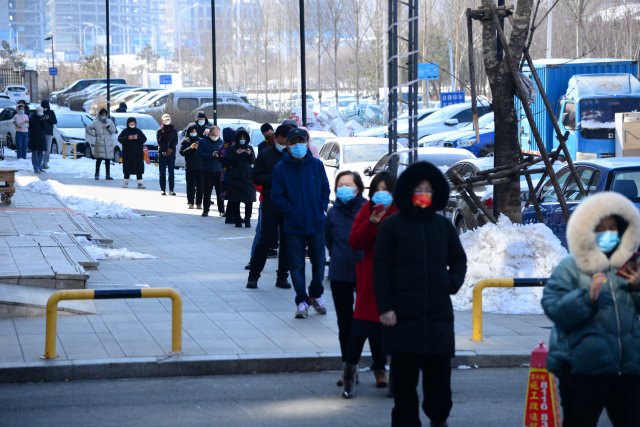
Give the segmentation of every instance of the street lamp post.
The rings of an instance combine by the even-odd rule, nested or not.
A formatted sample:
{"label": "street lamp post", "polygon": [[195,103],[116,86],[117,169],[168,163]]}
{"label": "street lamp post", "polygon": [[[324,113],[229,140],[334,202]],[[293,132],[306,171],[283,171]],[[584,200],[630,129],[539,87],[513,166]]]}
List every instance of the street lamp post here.
{"label": "street lamp post", "polygon": [[304,0],[299,0],[300,20],[300,40],[301,78],[301,91],[302,123],[303,126],[306,126],[307,122],[306,94],[306,77],[305,38],[304,15]]}
{"label": "street lamp post", "polygon": [[130,53],[129,40],[126,33],[127,33],[127,28],[129,28],[116,23],[113,23],[113,25],[115,25],[119,27],[125,32],[124,37],[125,53]]}
{"label": "street lamp post", "polygon": [[110,11],[109,0],[106,0],[106,60],[106,64],[107,70],[106,68],[107,80],[107,113],[110,118],[110,105],[111,101],[110,96],[111,95],[110,90],[110,29]]}
{"label": "street lamp post", "polygon": [[[139,48],[141,52],[142,50],[142,35],[141,31],[135,28],[131,27],[125,27],[129,30],[133,30],[138,32],[139,34]],[[131,49],[129,49],[130,51],[131,51]]]}
{"label": "street lamp post", "polygon": [[70,24],[67,24],[67,26],[77,28],[79,32],[79,44],[80,42],[82,47],[81,51],[84,51],[86,56],[86,51],[84,48],[84,44],[82,28],[78,26]]}
{"label": "street lamp post", "polygon": [[212,35],[212,51],[213,85],[213,115],[214,125],[218,126],[217,125],[217,87],[216,64],[216,36],[215,13],[215,0],[211,0],[211,21],[212,29],[211,27]]}
{"label": "street lamp post", "polygon": [[201,5],[199,3],[195,3],[195,4],[187,8],[183,9],[179,15],[177,22],[178,39],[179,67],[179,72],[181,81],[181,85],[183,83],[182,70],[181,54],[182,48],[181,50],[180,29],[180,25],[182,14],[188,10],[192,9],[197,7]]}
{"label": "street lamp post", "polygon": [[[55,68],[54,50],[53,37],[54,36],[49,36],[43,40],[47,41],[51,41],[52,59],[52,67]],[[55,91],[55,75],[52,76],[53,80],[53,91]]]}
{"label": "street lamp post", "polygon": [[143,23],[141,23],[139,24],[150,28],[152,32],[152,46],[155,54],[156,50],[156,38],[155,27],[151,25]]}

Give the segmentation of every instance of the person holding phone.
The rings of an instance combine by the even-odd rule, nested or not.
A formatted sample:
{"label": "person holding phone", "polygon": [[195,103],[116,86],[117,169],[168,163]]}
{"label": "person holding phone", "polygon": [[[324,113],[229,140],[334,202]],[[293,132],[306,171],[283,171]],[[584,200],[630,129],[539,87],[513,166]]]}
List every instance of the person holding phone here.
{"label": "person holding phone", "polygon": [[126,128],[118,135],[118,140],[122,146],[122,160],[124,177],[123,188],[128,188],[129,179],[132,174],[136,175],[138,188],[143,190],[145,187],[142,181],[142,177],[145,169],[144,164],[144,154],[143,147],[147,139],[143,132],[137,126],[137,121],[133,116],[127,119]]}
{"label": "person holding phone", "polygon": [[47,142],[47,148],[44,155],[43,164],[43,169],[49,169],[48,164],[52,145],[53,137],[53,128],[57,123],[57,119],[56,115],[54,111],[50,109],[50,105],[49,100],[43,100],[41,103],[41,107],[43,108],[44,116],[45,131],[45,135]]}
{"label": "person holding phone", "polygon": [[368,338],[373,360],[372,370],[378,387],[386,387],[388,383],[385,367],[386,363],[386,358],[382,350],[382,330],[376,304],[373,283],[373,257],[378,231],[382,222],[397,212],[392,195],[396,180],[395,176],[388,172],[381,172],[372,179],[369,192],[370,201],[364,204],[355,218],[348,240],[352,250],[363,251],[363,258],[355,265],[356,275],[356,298],[350,335],[347,345],[342,378],[342,397],[347,398],[354,397],[357,366],[365,343]]}
{"label": "person holding phone", "polygon": [[175,153],[178,141],[178,134],[173,124],[169,114],[162,115],[162,122],[161,127],[156,131],[156,136],[158,144],[159,166],[160,172],[159,177],[159,181],[161,189],[161,195],[166,196],[166,173],[168,168],[169,174],[168,180],[169,182],[169,194],[175,197],[174,186],[174,176],[176,156]]}
{"label": "person holding phone", "polygon": [[[197,129],[195,125],[189,125],[186,130],[185,135],[181,143],[180,154],[185,158],[186,186],[188,209],[194,209],[194,201],[196,209],[202,209],[203,191],[203,165],[201,157],[198,156],[198,146],[201,139],[198,135]],[[209,201],[211,196],[209,192]]]}
{"label": "person holding phone", "polygon": [[115,123],[108,116],[108,111],[103,107],[99,112],[98,117],[85,128],[85,134],[95,138],[95,142],[93,156],[96,160],[95,171],[95,180],[99,180],[99,172],[102,161],[104,160],[106,172],[105,180],[114,180],[110,175],[110,163],[114,155],[114,143],[112,135],[117,133],[117,129]]}
{"label": "person holding phone", "polygon": [[18,114],[14,115],[13,119],[13,123],[15,127],[16,140],[15,144],[17,148],[17,159],[26,159],[27,157],[28,146],[29,124],[29,118],[25,111],[25,106],[21,104],[17,104],[17,110]]}
{"label": "person holding phone", "polygon": [[[223,200],[228,200],[229,181],[232,167],[229,163],[229,156],[235,144],[235,130],[229,127],[225,127],[222,132],[222,139],[223,141],[219,149],[219,160],[221,167],[221,184],[220,186]],[[233,212],[230,213],[228,203],[225,215],[225,224],[234,224]]]}
{"label": "person holding phone", "polygon": [[[211,204],[211,197],[214,186],[217,195],[218,209],[220,216],[225,215],[224,202],[221,195],[220,186],[221,172],[222,168],[219,160],[220,152],[223,142],[219,137],[220,133],[220,129],[215,125],[205,131],[205,136],[198,141],[197,148],[197,154],[202,163],[202,171],[204,187],[203,203],[204,207],[202,216],[207,218]],[[191,130],[192,135],[194,130]]]}
{"label": "person holding phone", "polygon": [[[240,127],[235,133],[235,144],[229,148],[228,155],[228,162],[231,167],[229,179],[228,201],[228,205],[227,209],[234,220],[236,227],[243,227],[243,222],[246,228],[252,227],[250,222],[253,204],[256,200],[256,190],[251,179],[252,166],[255,162],[255,154],[253,148],[250,144],[250,137],[248,133],[244,128]],[[244,220],[240,214],[240,205],[242,202],[245,206],[245,215]]]}
{"label": "person holding phone", "polygon": [[640,215],[636,206],[624,195],[614,192],[601,192],[585,198],[573,212],[568,222],[566,233],[570,254],[554,270],[543,291],[542,306],[546,314],[554,322],[546,368],[559,377],[564,427],[595,427],[605,407],[613,426],[640,426],[640,413],[635,406],[640,399],[640,278],[637,264],[633,260],[640,244]]}
{"label": "person holding phone", "polygon": [[44,116],[42,106],[37,106],[35,113],[30,119],[28,131],[28,148],[31,149],[32,155],[32,163],[35,173],[44,173],[43,164],[44,154],[46,150],[45,123],[43,116]]}

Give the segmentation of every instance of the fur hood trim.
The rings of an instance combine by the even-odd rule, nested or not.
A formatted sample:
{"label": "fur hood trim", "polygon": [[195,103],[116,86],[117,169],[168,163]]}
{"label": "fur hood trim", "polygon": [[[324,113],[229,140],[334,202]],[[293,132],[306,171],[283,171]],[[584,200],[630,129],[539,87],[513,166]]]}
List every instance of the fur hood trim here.
{"label": "fur hood trim", "polygon": [[[638,249],[640,241],[640,213],[633,203],[626,197],[616,192],[602,192],[590,196],[583,200],[575,210],[569,220],[566,233],[569,250],[573,256],[578,267],[582,271],[590,275],[605,271],[610,268],[620,268]],[[609,259],[599,248],[595,239],[595,228],[601,220],[609,216],[617,216],[625,222],[626,228],[621,230],[621,241]]]}

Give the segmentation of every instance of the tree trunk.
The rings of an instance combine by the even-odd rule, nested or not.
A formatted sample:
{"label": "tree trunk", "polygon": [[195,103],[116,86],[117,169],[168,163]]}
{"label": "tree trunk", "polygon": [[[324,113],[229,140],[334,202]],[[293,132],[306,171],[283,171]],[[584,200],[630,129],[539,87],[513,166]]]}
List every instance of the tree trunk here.
{"label": "tree trunk", "polygon": [[318,78],[318,101],[320,108],[321,106],[322,101],[321,80],[321,37],[319,34],[318,39],[318,60],[317,64]]}
{"label": "tree trunk", "polygon": [[264,68],[265,76],[265,109],[268,109],[269,104],[268,103],[268,48],[266,42],[265,44],[265,58],[264,56],[265,64]]}
{"label": "tree trunk", "polygon": [[[334,84],[335,96],[336,104],[338,101],[338,91],[337,72],[337,63],[338,57],[337,59],[338,48],[339,44],[337,40],[335,41],[334,42]],[[337,29],[336,27],[334,33],[337,38]]]}
{"label": "tree trunk", "polygon": [[358,53],[358,49],[356,49],[355,56],[355,82],[356,100],[356,104],[359,109],[359,73],[358,60],[359,56]]}
{"label": "tree trunk", "polygon": [[583,21],[581,16],[577,19],[576,24],[576,58],[580,58],[583,54]]}

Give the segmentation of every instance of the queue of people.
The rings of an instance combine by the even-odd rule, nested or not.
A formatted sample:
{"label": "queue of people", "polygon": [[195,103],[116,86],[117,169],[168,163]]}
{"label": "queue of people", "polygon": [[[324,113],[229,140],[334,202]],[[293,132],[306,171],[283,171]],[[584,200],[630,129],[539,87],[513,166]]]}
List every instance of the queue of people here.
{"label": "queue of people", "polygon": [[53,136],[53,128],[57,123],[55,112],[50,109],[50,105],[48,100],[43,100],[32,115],[26,100],[21,100],[17,103],[16,112],[12,120],[15,127],[15,135],[16,139],[15,143],[17,150],[17,159],[26,159],[28,151],[31,150],[32,154],[32,163],[35,173],[44,173],[45,169],[49,169],[48,164],[52,146]]}

